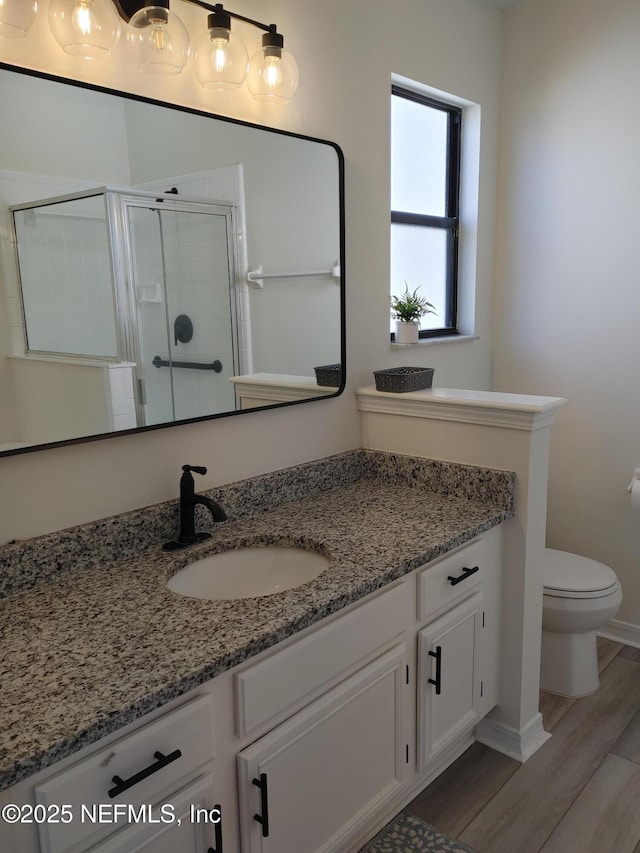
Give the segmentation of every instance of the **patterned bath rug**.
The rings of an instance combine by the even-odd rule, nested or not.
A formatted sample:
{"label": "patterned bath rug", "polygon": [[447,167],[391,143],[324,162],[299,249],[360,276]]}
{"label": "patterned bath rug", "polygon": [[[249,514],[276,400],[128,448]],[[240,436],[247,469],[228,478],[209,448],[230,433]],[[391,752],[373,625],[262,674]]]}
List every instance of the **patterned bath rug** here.
{"label": "patterned bath rug", "polygon": [[472,849],[443,835],[428,824],[420,819],[406,813],[401,813],[392,821],[359,852],[362,853],[476,853]]}

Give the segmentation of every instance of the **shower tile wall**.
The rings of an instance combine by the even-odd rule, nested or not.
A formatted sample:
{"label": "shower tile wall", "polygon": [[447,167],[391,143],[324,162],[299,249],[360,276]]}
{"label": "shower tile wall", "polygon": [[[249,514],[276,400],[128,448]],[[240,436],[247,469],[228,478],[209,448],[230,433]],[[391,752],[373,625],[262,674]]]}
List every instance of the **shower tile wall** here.
{"label": "shower tile wall", "polygon": [[117,353],[110,263],[103,198],[97,197],[51,206],[40,210],[18,211],[16,217],[19,239],[22,286],[30,350],[101,357],[115,357]]}
{"label": "shower tile wall", "polygon": [[116,430],[132,429],[137,427],[133,382],[133,374],[134,364],[123,363],[111,365],[105,368],[105,392],[110,404],[110,408],[112,415],[111,429]]}
{"label": "shower tile wall", "polygon": [[74,182],[62,182],[42,177],[37,177],[0,169],[0,265],[5,291],[11,352],[17,354],[24,353],[24,339],[18,278],[10,219],[9,206],[15,204],[54,196],[87,188],[86,183]]}

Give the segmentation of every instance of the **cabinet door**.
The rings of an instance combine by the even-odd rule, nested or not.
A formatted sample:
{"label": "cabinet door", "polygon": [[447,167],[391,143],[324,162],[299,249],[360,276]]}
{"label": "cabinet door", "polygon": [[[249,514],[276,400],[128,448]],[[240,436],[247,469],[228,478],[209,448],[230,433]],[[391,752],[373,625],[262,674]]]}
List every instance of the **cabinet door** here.
{"label": "cabinet door", "polygon": [[400,789],[404,754],[402,731],[402,696],[405,685],[406,646],[400,645],[380,657],[244,750],[238,755],[242,848],[245,853],[316,853],[331,850]]}
{"label": "cabinet door", "polygon": [[179,853],[223,853],[221,811],[220,807],[214,803],[212,775],[206,775],[178,793],[167,798],[164,807],[154,808],[150,820],[127,827],[91,849],[91,853]]}
{"label": "cabinet door", "polygon": [[482,620],[482,595],[477,593],[419,632],[418,738],[419,769],[423,770],[429,761],[459,735],[473,726],[479,718],[479,695],[480,691],[479,654]]}

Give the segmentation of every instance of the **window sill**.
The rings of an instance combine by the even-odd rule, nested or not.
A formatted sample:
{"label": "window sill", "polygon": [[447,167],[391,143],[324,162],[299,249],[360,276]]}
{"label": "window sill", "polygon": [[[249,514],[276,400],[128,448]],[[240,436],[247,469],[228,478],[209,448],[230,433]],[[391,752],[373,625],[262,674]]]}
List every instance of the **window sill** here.
{"label": "window sill", "polygon": [[402,344],[394,342],[390,342],[390,349],[395,350],[406,349],[414,347],[430,346],[440,344],[449,344],[461,342],[466,342],[480,339],[478,335],[451,335],[439,337],[421,339],[417,343],[407,344]]}

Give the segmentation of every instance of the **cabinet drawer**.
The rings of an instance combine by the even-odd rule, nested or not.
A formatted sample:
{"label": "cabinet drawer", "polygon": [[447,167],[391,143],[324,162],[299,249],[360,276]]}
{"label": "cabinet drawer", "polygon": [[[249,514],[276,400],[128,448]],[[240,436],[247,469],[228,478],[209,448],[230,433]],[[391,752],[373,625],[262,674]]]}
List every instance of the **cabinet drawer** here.
{"label": "cabinet drawer", "polygon": [[290,712],[301,707],[305,699],[311,699],[322,686],[329,683],[404,630],[409,609],[407,584],[399,584],[363,605],[236,676],[236,697],[238,734],[242,736],[268,721],[275,723],[278,716],[285,710]]}
{"label": "cabinet drawer", "polygon": [[477,540],[436,562],[430,564],[417,574],[418,591],[417,600],[417,618],[423,620],[439,615],[466,597],[482,583],[484,576],[484,540]]}
{"label": "cabinet drawer", "polygon": [[[129,827],[112,835],[105,841],[91,848],[91,853],[179,853],[193,853],[216,849],[212,845],[217,844],[217,849],[222,852],[221,841],[215,837],[215,825],[210,821],[193,821],[191,809],[205,810],[215,819],[214,784],[212,775],[205,775],[170,797],[170,802],[163,805],[165,812],[161,811],[162,806],[154,809],[150,820]],[[166,811],[170,804],[172,812]],[[168,820],[173,815],[176,820]]]}
{"label": "cabinet drawer", "polygon": [[42,853],[66,853],[81,841],[97,832],[104,836],[107,828],[112,832],[126,824],[126,815],[107,826],[105,821],[93,820],[93,807],[105,803],[110,810],[115,804],[152,805],[158,802],[158,797],[178,788],[178,782],[214,756],[213,722],[210,698],[204,695],[176,709],[103,749],[35,788],[36,802],[46,805],[69,805],[74,819],[68,824],[43,824],[39,828]]}

